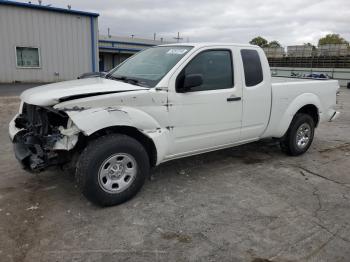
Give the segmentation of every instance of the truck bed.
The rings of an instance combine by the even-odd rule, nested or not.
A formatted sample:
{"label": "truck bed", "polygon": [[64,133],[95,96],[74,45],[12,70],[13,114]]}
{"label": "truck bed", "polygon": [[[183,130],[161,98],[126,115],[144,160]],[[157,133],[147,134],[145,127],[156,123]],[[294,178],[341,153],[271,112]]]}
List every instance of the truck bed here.
{"label": "truck bed", "polygon": [[315,81],[332,81],[332,79],[320,79],[306,78],[288,77],[276,77],[276,76],[271,78],[272,82],[272,84],[277,83],[294,82],[304,82],[309,83]]}
{"label": "truck bed", "polygon": [[319,118],[320,122],[327,121],[333,116],[335,110],[333,109],[336,103],[336,93],[339,87],[338,80],[320,79],[314,79],[279,77],[272,77],[272,99],[271,112],[269,124],[264,136],[269,137],[281,137],[286,132],[285,128],[291,121],[295,113],[293,110],[300,107],[306,103],[306,101],[318,107],[319,112]]}

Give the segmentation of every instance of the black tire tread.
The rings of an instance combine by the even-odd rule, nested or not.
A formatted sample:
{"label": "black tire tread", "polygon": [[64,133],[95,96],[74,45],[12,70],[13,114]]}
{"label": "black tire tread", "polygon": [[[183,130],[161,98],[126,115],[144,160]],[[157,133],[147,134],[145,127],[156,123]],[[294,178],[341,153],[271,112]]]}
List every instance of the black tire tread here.
{"label": "black tire tread", "polygon": [[[311,145],[313,140],[315,124],[313,119],[310,115],[303,113],[297,113],[294,117],[289,127],[285,136],[281,139],[280,144],[282,151],[291,156],[297,156],[302,154],[306,152]],[[312,136],[309,145],[302,150],[299,150],[294,144],[295,139],[294,137],[296,130],[300,125],[300,123],[298,123],[303,121],[307,121],[310,123],[312,130]]]}
{"label": "black tire tread", "polygon": [[[145,179],[148,175],[150,167],[149,166],[149,158],[147,153],[142,144],[132,137],[122,134],[109,134],[97,138],[89,143],[82,152],[77,163],[75,175],[77,184],[84,196],[94,203],[104,206],[108,206],[120,204],[132,198],[140,189],[144,183]],[[137,162],[139,169],[142,165],[142,172],[137,172],[138,179],[136,185],[132,185],[124,191],[118,194],[98,193],[94,192],[94,187],[89,184],[91,179],[88,175],[92,176],[89,172],[91,167],[91,163],[94,161],[96,156],[103,153],[106,148],[111,146],[111,144],[118,146],[119,145],[129,145],[139,152],[143,159],[142,163]]]}

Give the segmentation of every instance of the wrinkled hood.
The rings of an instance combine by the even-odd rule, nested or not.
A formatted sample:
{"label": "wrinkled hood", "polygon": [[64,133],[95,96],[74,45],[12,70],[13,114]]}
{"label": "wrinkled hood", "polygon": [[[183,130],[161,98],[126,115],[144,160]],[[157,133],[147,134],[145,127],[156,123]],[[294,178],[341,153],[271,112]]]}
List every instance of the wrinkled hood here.
{"label": "wrinkled hood", "polygon": [[138,86],[118,81],[101,78],[88,78],[77,80],[67,81],[45,85],[29,89],[23,92],[20,97],[25,103],[42,106],[49,106],[54,105],[60,102],[90,96],[121,92],[142,90],[149,89],[147,88]]}

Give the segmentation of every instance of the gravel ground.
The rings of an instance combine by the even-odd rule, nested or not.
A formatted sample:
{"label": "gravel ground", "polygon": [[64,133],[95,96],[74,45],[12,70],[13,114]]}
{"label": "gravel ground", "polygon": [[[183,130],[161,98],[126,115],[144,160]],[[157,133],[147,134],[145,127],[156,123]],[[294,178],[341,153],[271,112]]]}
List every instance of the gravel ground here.
{"label": "gravel ground", "polygon": [[162,165],[152,170],[152,178],[135,198],[125,204],[109,208],[100,208],[89,203],[78,191],[73,177],[60,171],[48,171],[35,175],[23,172],[14,158],[7,131],[8,122],[18,109],[18,97],[0,97],[0,261],[238,261],[333,261],[350,261],[350,90],[342,89],[339,97],[341,116],[335,122],[322,124],[317,130],[314,142],[308,153],[299,157],[289,157],[281,153],[275,141],[269,140],[174,161]]}

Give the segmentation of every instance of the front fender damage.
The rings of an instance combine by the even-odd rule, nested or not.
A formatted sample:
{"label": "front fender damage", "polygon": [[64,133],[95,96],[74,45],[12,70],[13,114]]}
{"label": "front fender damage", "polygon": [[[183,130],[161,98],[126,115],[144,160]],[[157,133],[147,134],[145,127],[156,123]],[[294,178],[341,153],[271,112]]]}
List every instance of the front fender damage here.
{"label": "front fender damage", "polygon": [[81,131],[78,128],[72,121],[71,119],[68,119],[67,128],[62,127],[61,125],[58,129],[61,135],[60,138],[55,143],[53,147],[54,150],[66,150],[68,151],[74,148],[78,141],[78,135]]}
{"label": "front fender damage", "polygon": [[[166,128],[162,128],[158,122],[147,113],[136,108],[119,106],[115,107],[109,107],[91,108],[87,108],[76,110],[71,109],[67,110],[63,109],[72,121],[74,123],[76,132],[82,132],[85,136],[89,136],[98,131],[106,128],[119,126],[132,127],[138,130],[153,141],[157,151],[157,164],[160,163],[167,153],[169,137],[169,130]],[[74,130],[72,139],[76,139],[74,137],[76,134]]]}
{"label": "front fender damage", "polygon": [[43,170],[49,166],[63,164],[69,161],[71,155],[71,151],[76,145],[80,131],[67,115],[62,112],[54,110],[51,108],[37,106],[25,104],[24,107],[16,117],[10,122],[9,129],[10,137],[14,144],[15,155],[24,168],[33,171],[39,171]]}
{"label": "front fender damage", "polygon": [[27,105],[26,110],[13,119],[10,125],[10,136],[14,143],[15,155],[24,168],[33,171],[41,171],[50,166],[67,164],[75,153],[81,134],[85,136],[89,136],[100,130],[110,127],[131,127],[136,129],[152,141],[156,150],[156,156],[155,163],[158,164],[162,161],[167,153],[169,137],[169,129],[161,127],[159,123],[147,113],[136,108],[126,107],[112,107],[90,108],[82,107],[58,108],[48,108]]}

